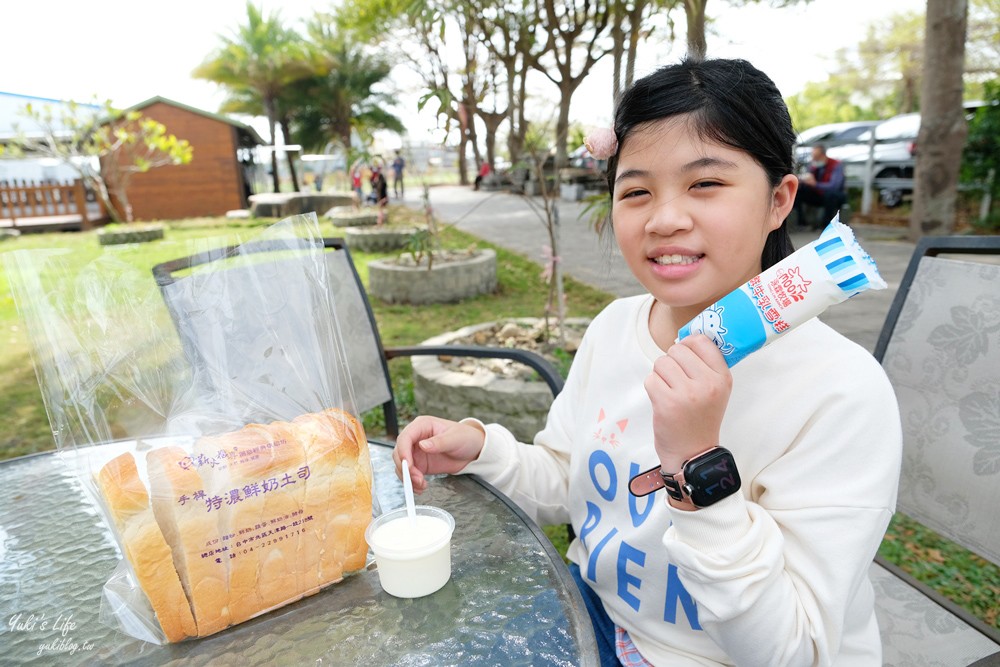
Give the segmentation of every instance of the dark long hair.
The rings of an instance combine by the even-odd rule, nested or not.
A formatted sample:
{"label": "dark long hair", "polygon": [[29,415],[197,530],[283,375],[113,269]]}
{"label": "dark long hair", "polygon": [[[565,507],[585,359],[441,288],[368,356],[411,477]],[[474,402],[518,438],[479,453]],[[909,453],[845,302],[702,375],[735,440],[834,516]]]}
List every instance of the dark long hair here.
{"label": "dark long hair", "polygon": [[[776,187],[787,174],[793,173],[793,151],[795,136],[788,110],[776,86],[770,78],[745,60],[736,59],[688,60],[675,65],[666,66],[635,82],[621,97],[616,107],[614,128],[619,144],[617,153],[609,159],[607,174],[609,190],[613,196],[619,154],[634,128],[644,123],[687,114],[691,123],[702,139],[713,141],[746,152],[765,170],[771,187]],[[766,238],[761,259],[762,270],[768,268],[793,252],[786,220]]]}

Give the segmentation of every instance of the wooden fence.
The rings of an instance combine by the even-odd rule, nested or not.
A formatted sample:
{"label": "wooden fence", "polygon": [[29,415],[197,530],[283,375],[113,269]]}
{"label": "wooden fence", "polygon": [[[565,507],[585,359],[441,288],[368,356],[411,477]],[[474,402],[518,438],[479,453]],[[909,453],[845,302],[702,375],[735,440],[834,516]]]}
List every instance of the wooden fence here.
{"label": "wooden fence", "polygon": [[17,228],[19,221],[28,220],[32,226],[45,222],[56,224],[79,223],[82,229],[91,229],[95,221],[106,219],[106,212],[99,202],[92,211],[88,211],[86,192],[82,180],[78,179],[72,182],[63,182],[45,181],[41,182],[0,180],[0,221],[10,221],[10,226]]}

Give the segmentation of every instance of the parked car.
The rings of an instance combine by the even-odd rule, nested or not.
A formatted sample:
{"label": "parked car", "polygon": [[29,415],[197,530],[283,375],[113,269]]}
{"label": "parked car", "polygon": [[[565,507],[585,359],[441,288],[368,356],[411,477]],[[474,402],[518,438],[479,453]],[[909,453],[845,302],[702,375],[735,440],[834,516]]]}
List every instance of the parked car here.
{"label": "parked car", "polygon": [[811,149],[815,144],[821,144],[828,148],[857,142],[859,137],[878,124],[879,120],[869,120],[865,121],[857,121],[833,123],[816,126],[803,131],[796,137],[795,156],[797,166],[801,167],[810,161]]}
{"label": "parked car", "polygon": [[[873,175],[881,202],[888,207],[898,206],[906,195],[912,193],[917,141],[921,120],[920,113],[908,113],[895,116],[877,124],[872,130],[866,131],[857,137],[856,143],[839,146],[828,150],[828,156],[843,162],[845,174],[849,184],[862,184],[865,179],[871,133],[875,135]],[[986,103],[979,101],[963,102],[963,106],[970,118],[973,111]]]}
{"label": "parked car", "polygon": [[[872,131],[875,136],[873,176],[876,182],[897,179],[912,181],[915,159],[916,138],[920,125],[920,113],[900,114],[878,124],[874,128],[861,134],[856,143],[843,145],[828,150],[828,156],[841,161],[844,165],[845,175],[849,183],[864,183],[869,155],[869,143]],[[906,193],[912,191],[912,184],[898,183],[888,183],[879,189],[880,200],[888,207],[898,206]]]}

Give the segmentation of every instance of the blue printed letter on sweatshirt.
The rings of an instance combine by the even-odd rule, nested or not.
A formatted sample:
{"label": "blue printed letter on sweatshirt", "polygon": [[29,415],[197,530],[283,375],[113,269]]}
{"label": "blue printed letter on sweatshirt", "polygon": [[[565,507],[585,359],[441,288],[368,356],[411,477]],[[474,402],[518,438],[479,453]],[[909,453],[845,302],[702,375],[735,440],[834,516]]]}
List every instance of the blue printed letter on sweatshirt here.
{"label": "blue printed letter on sweatshirt", "polygon": [[[596,563],[602,550],[607,544],[618,532],[616,528],[612,528],[612,530],[590,551],[586,575],[588,579],[596,583]],[[601,515],[600,509],[594,504],[588,501],[587,503],[587,517],[580,531],[580,538],[586,548],[587,545],[587,538],[597,526],[600,521]]]}
{"label": "blue printed letter on sweatshirt", "polygon": [[[614,464],[607,452],[600,450],[595,450],[590,456],[588,464],[589,464],[590,476],[595,488],[604,500],[611,502],[615,499],[617,484],[617,473],[615,469]],[[599,467],[604,467],[608,475],[608,484],[607,488],[603,488],[599,482],[597,472]]]}
{"label": "blue printed letter on sweatshirt", "polygon": [[624,541],[620,545],[617,563],[617,576],[618,582],[617,595],[638,613],[641,601],[629,589],[630,585],[637,590],[641,588],[642,580],[638,577],[629,573],[627,569],[629,561],[637,563],[640,567],[644,565],[646,553],[635,548]]}
{"label": "blue printed letter on sweatshirt", "polygon": [[671,563],[668,568],[668,574],[665,605],[664,610],[664,620],[675,625],[677,621],[677,603],[681,604],[692,628],[696,630],[702,629],[698,621],[697,607],[693,599],[683,586],[677,574],[677,567]]}

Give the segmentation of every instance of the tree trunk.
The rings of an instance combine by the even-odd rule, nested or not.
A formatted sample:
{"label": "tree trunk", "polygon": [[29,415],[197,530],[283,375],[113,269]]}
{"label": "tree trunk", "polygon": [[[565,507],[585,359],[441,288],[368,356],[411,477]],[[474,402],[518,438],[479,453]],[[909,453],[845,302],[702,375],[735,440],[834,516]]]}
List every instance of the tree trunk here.
{"label": "tree trunk", "polygon": [[276,125],[277,127],[276,113],[273,99],[264,99],[264,105],[268,120],[270,145],[273,192],[276,193],[280,192],[280,185],[278,169],[278,164],[276,148]]}
{"label": "tree trunk", "polygon": [[509,129],[507,139],[508,154],[512,164],[516,164],[520,156],[520,147],[517,136],[519,105],[516,88],[516,64],[517,58],[516,54],[512,59],[504,59],[503,61],[507,76],[506,84],[508,101],[507,113],[509,122]]}
{"label": "tree trunk", "polygon": [[113,222],[121,222],[125,219],[113,203],[109,190],[108,185],[99,171],[95,172],[85,163],[81,166],[74,162],[67,163],[78,172],[81,178],[90,188],[94,193]]}
{"label": "tree trunk", "polygon": [[967,0],[927,0],[925,40],[925,67],[922,86],[921,125],[918,133],[913,206],[909,224],[911,240],[915,241],[924,235],[950,234],[954,229],[960,165],[967,130],[962,103],[963,91],[963,73],[968,6]]}
{"label": "tree trunk", "polygon": [[521,159],[525,144],[528,127],[528,123],[526,109],[526,102],[527,98],[526,85],[528,70],[529,69],[527,64],[524,60],[519,74],[518,89],[518,95],[516,107],[517,119],[517,129],[514,134],[513,145],[516,151],[511,150],[511,160],[514,164]]}
{"label": "tree trunk", "polygon": [[[477,109],[474,102],[470,102],[464,106],[469,110],[468,116],[467,138],[472,147],[473,155],[473,164],[477,166],[483,161],[478,142],[478,132],[476,128],[475,120]],[[467,174],[463,173],[462,178],[462,184],[468,183],[468,178]]]}
{"label": "tree trunk", "polygon": [[646,0],[636,0],[634,5],[629,14],[631,27],[626,55],[625,77],[624,86],[626,89],[632,86],[634,80],[635,64],[640,36],[640,29],[642,26],[642,18],[647,4]]}
{"label": "tree trunk", "polygon": [[[338,128],[337,134],[339,139],[343,146],[344,155],[349,158],[354,158],[355,154],[352,152],[351,139],[351,129],[349,125],[344,128]],[[352,172],[350,166],[346,167],[348,173]],[[345,160],[345,165],[348,163]]]}
{"label": "tree trunk", "polygon": [[612,89],[613,101],[617,100],[623,89],[622,83],[624,66],[623,62],[625,46],[625,33],[623,28],[625,8],[622,0],[616,0],[614,4],[612,29],[611,34],[613,42],[612,52],[613,60],[613,74]]}
{"label": "tree trunk", "polygon": [[507,112],[486,112],[480,111],[480,116],[483,120],[486,131],[485,141],[486,153],[486,160],[492,169],[496,164],[496,137],[500,126],[507,117]]}
{"label": "tree trunk", "polygon": [[[560,87],[560,100],[556,126],[556,151],[555,164],[557,177],[560,170],[566,166],[568,161],[568,137],[570,121],[570,109],[572,97],[576,87],[571,79],[564,77]],[[559,183],[557,178],[557,188]]]}
{"label": "tree trunk", "polygon": [[703,60],[707,52],[707,46],[705,34],[705,13],[707,0],[684,0],[684,4],[687,23],[687,35],[688,57],[698,60]]}
{"label": "tree trunk", "polygon": [[[292,182],[293,191],[298,192],[299,190],[299,185],[296,171],[294,163],[294,156],[293,151],[288,151],[286,148],[286,157],[290,173],[290,177]],[[291,141],[291,137],[289,125],[287,118],[282,118],[280,123],[284,139],[286,145]]]}
{"label": "tree trunk", "polygon": [[463,132],[460,139],[458,149],[458,166],[460,181],[460,185],[469,185],[468,172],[468,161],[467,157],[468,139],[467,134]]}
{"label": "tree trunk", "polygon": [[[474,141],[475,136],[473,127],[474,117],[469,112],[469,108],[463,101],[459,101],[457,105],[457,114],[460,132],[458,163],[459,179],[460,185],[468,185],[470,182],[468,174],[468,164],[467,153],[470,141]],[[478,148],[473,142],[473,149],[476,157],[478,155]]]}
{"label": "tree trunk", "polygon": [[100,179],[90,179],[90,183],[91,187],[102,203],[112,222],[127,222],[125,217],[114,203],[105,183]]}

